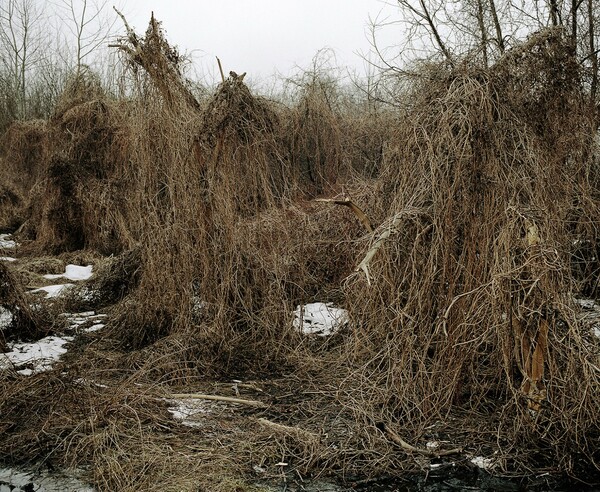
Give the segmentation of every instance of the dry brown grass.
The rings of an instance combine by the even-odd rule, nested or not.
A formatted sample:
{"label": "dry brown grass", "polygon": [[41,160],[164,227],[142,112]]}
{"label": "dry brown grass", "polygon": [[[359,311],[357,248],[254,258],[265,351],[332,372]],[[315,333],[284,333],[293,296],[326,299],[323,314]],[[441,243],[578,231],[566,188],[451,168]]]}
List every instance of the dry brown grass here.
{"label": "dry brown grass", "polygon": [[51,330],[52,326],[50,319],[45,311],[31,307],[22,286],[17,278],[9,269],[4,262],[0,262],[0,306],[11,314],[12,318],[10,323],[0,331],[0,348],[6,348],[5,343],[8,340],[18,339],[23,340],[36,340],[48,334]]}
{"label": "dry brown grass", "polygon": [[[37,184],[41,199],[31,212],[34,248],[57,252],[87,247],[106,253],[131,251],[110,261],[95,282],[106,293],[85,308],[114,306],[105,344],[115,351],[101,365],[145,383],[182,384],[211,376],[285,375],[287,402],[272,395],[271,419],[321,436],[307,442],[257,426],[250,428],[252,438],[231,446],[231,452],[260,461],[285,454],[302,473],[320,470],[373,474],[428,467],[428,460],[397,448],[380,429],[389,428],[419,448],[429,439],[447,439],[473,453],[497,451],[501,468],[508,472],[551,471],[573,473],[582,468],[598,468],[598,342],[580,319],[573,296],[597,292],[597,274],[598,182],[590,114],[582,96],[575,58],[557,30],[541,33],[485,71],[465,64],[453,70],[429,64],[405,84],[401,110],[392,115],[366,104],[368,116],[352,118],[340,100],[335,105],[317,85],[305,85],[298,106],[286,111],[255,95],[233,74],[204,105],[194,100],[181,79],[180,60],[153,19],[145,38],[129,35],[122,48],[134,68],[135,98],[122,105],[92,90],[90,98],[68,95],[49,124],[53,140],[46,173]],[[37,458],[49,453],[72,463],[95,463],[95,482],[110,490],[151,489],[157,475],[189,464],[189,441],[172,442],[162,409],[152,398],[160,393],[158,386],[144,393],[128,382],[96,401],[98,391],[87,388],[78,402],[72,381],[55,419],[44,400],[51,398],[38,378],[6,388],[5,408],[31,385],[30,399],[43,416],[30,427],[38,444],[3,459]],[[309,340],[293,330],[290,316],[297,304],[329,300],[350,310],[352,324],[330,340]],[[347,208],[306,200],[307,195],[343,193],[362,206],[377,230],[369,235]],[[369,276],[353,271],[370,248],[377,248],[368,266]],[[17,419],[2,441],[15,446],[23,421]],[[180,452],[171,462],[156,459],[172,446]],[[97,359],[71,363],[85,373]],[[53,374],[44,384],[61,386],[61,377]]]}
{"label": "dry brown grass", "polygon": [[[598,466],[597,450],[599,402],[593,395],[600,381],[595,354],[597,347],[588,327],[578,321],[573,297],[581,286],[572,273],[572,253],[575,240],[594,240],[598,211],[590,178],[591,120],[579,91],[577,67],[559,32],[542,33],[487,72],[464,68],[449,72],[438,69],[423,74],[429,83],[416,85],[405,122],[397,128],[396,145],[387,157],[383,180],[388,184],[389,218],[375,233],[375,239],[391,228],[392,234],[370,263],[370,286],[362,272],[350,281],[347,292],[356,335],[348,341],[348,363],[357,368],[344,384],[348,402],[365,426],[386,421],[417,442],[432,424],[451,421],[458,413],[465,422],[476,416],[487,420],[470,435],[497,435],[497,449],[506,457],[505,468],[524,471],[545,466],[572,472],[576,466],[575,453],[591,466]],[[457,421],[448,428],[463,426]]]}

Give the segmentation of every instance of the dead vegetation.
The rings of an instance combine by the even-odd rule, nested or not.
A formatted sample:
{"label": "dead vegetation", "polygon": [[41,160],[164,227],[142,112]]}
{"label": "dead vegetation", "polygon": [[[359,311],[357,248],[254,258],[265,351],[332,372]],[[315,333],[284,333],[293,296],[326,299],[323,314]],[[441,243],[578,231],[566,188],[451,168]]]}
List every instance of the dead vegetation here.
{"label": "dead vegetation", "polygon": [[10,321],[3,328],[0,332],[0,349],[6,352],[6,341],[15,339],[26,340],[36,340],[44,336],[50,332],[51,328],[51,324],[49,318],[39,309],[32,308],[21,285],[3,262],[0,262],[0,307],[2,314],[6,314],[10,317]]}
{"label": "dead vegetation", "polygon": [[[48,125],[44,169],[29,187],[28,233],[33,242],[26,251],[56,253],[86,248],[114,255],[83,288],[96,295],[72,305],[78,309],[112,308],[106,340],[81,344],[81,362],[69,358],[63,370],[109,380],[116,394],[100,391],[54,373],[17,381],[3,376],[1,460],[16,462],[43,460],[93,466],[94,482],[105,490],[164,490],[159,477],[192,465],[200,475],[219,448],[213,441],[194,446],[155,399],[163,396],[162,385],[194,385],[209,378],[281,376],[260,399],[268,408],[245,419],[220,421],[218,441],[224,434],[228,456],[221,461],[241,475],[250,473],[248,463],[271,464],[284,458],[300,473],[380,474],[428,468],[430,458],[460,453],[495,452],[499,472],[521,474],[537,471],[564,473],[598,470],[598,341],[579,317],[575,296],[597,293],[598,187],[592,119],[581,90],[577,63],[560,30],[541,32],[488,69],[424,65],[402,95],[403,109],[392,116],[370,107],[364,119],[350,116],[314,78],[302,89],[297,106],[284,110],[255,95],[235,73],[223,81],[208,101],[196,101],[181,77],[181,57],[168,45],[154,17],[143,39],[130,29],[119,46],[131,68],[136,95],[125,103],[108,98],[90,81],[74,82]],[[331,301],[350,310],[351,324],[330,340],[308,340],[291,327],[294,307],[313,301]],[[428,439],[451,441],[442,450],[426,451]],[[18,411],[27,401],[38,416],[26,421]],[[24,302],[12,283],[5,296]],[[53,396],[57,386],[68,393],[58,404]],[[308,201],[309,197],[326,193],[324,201]]]}
{"label": "dead vegetation", "polygon": [[574,449],[595,462],[592,441],[598,438],[598,401],[585,388],[597,387],[600,377],[593,352],[579,351],[591,337],[589,327],[578,323],[574,298],[580,287],[571,274],[571,255],[575,239],[591,240],[597,209],[594,186],[589,181],[591,122],[579,90],[578,74],[568,47],[564,45],[559,31],[539,34],[487,72],[465,69],[428,71],[428,84],[416,87],[405,122],[397,128],[395,149],[387,156],[384,178],[389,185],[388,218],[364,247],[370,279],[360,270],[349,284],[348,297],[356,332],[347,349],[349,363],[357,367],[355,377],[348,379],[347,398],[368,426],[380,421],[401,428],[407,439],[419,438],[434,422],[448,419],[457,412],[499,414],[487,430],[498,434],[502,451],[512,455],[511,467],[531,466],[531,442],[536,442],[535,458],[568,469]]}

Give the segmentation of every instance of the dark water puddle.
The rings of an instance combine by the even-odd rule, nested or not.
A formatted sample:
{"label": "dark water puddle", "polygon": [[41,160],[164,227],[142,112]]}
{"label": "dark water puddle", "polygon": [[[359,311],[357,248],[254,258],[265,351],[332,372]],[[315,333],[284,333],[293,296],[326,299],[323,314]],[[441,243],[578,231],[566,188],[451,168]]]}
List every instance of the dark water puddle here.
{"label": "dark water puddle", "polygon": [[443,473],[424,475],[411,475],[404,478],[400,478],[373,480],[358,480],[344,484],[337,484],[325,481],[311,481],[282,483],[277,485],[260,484],[271,492],[454,492],[458,491],[489,492],[544,492],[548,491],[559,492],[600,492],[600,487],[589,486],[578,482],[558,479],[548,476],[524,479],[512,479],[493,476],[483,471],[445,470]]}

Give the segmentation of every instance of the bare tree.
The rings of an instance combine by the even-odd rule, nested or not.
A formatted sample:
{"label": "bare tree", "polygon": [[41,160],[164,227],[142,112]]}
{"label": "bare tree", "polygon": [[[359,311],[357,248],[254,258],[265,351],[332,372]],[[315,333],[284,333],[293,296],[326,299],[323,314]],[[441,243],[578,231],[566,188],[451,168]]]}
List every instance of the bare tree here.
{"label": "bare tree", "polygon": [[73,55],[76,77],[80,72],[82,67],[90,56],[106,43],[110,37],[117,18],[108,7],[108,0],[60,0],[59,6],[60,8],[59,15],[70,35],[70,39],[74,42],[74,51]]}
{"label": "bare tree", "polygon": [[13,107],[13,118],[24,118],[27,114],[27,95],[28,77],[39,63],[42,49],[41,22],[43,18],[43,13],[34,0],[3,0],[0,4],[0,75],[3,80],[4,89],[11,92],[4,97],[12,97]]}

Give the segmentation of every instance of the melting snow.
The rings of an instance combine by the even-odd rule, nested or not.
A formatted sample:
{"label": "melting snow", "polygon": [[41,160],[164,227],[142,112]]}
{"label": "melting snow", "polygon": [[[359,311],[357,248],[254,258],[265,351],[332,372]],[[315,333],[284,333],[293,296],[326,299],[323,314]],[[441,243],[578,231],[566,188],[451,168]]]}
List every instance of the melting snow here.
{"label": "melting snow", "polygon": [[77,330],[84,324],[88,323],[92,325],[79,331],[88,332],[92,332],[100,330],[106,325],[100,321],[108,316],[105,314],[96,314],[95,311],[86,311],[88,312],[72,313],[61,313],[68,321],[71,329]]}
{"label": "melting snow", "polygon": [[32,293],[38,292],[42,292],[42,291],[46,292],[46,298],[53,298],[59,296],[64,289],[68,287],[74,287],[74,284],[69,283],[65,284],[52,285],[43,287],[29,291]]}
{"label": "melting snow", "polygon": [[70,264],[65,267],[65,272],[61,274],[48,274],[43,277],[47,279],[52,279],[65,278],[69,280],[76,281],[86,280],[91,278],[93,266],[92,265],[84,266],[72,265]]}
{"label": "melting snow", "polygon": [[479,456],[470,459],[471,463],[472,463],[479,468],[483,469],[484,470],[490,470],[492,469],[494,464],[494,460],[490,458],[486,458]]}
{"label": "melting snow", "polygon": [[1,330],[9,326],[13,319],[13,317],[12,313],[8,310],[0,306],[0,330]]}
{"label": "melting snow", "polygon": [[600,305],[595,300],[591,299],[581,299],[575,298],[574,301],[583,308],[586,312],[581,313],[581,319],[591,324],[591,331],[596,337],[600,338]]}
{"label": "melting snow", "polygon": [[176,420],[179,420],[183,424],[190,427],[198,427],[203,426],[201,422],[195,420],[198,415],[210,413],[210,408],[205,400],[197,399],[175,400],[172,399],[168,400],[169,404],[168,410]]}
{"label": "melting snow", "polygon": [[336,333],[339,328],[349,321],[348,312],[344,309],[332,307],[332,303],[324,303],[318,302],[296,307],[294,314],[293,326],[304,334],[313,334],[321,336],[327,336]]}
{"label": "melting snow", "polygon": [[105,324],[99,323],[97,324],[95,324],[84,330],[86,332],[94,332],[104,328]]}
{"label": "melting snow", "polygon": [[75,476],[78,472],[73,472],[73,476],[53,473],[35,471],[37,472],[20,471],[9,468],[0,468],[0,492],[19,491],[52,492],[94,492],[94,488],[77,479]]}
{"label": "melting snow", "polygon": [[63,346],[74,339],[71,337],[66,337],[49,336],[34,342],[16,342],[8,344],[12,351],[0,354],[0,368],[5,369],[14,366],[18,372],[24,375],[30,375],[38,372],[42,372],[51,368],[53,363],[61,357],[68,350]]}
{"label": "melting snow", "polygon": [[0,249],[12,249],[16,248],[17,244],[14,240],[8,239],[11,237],[10,234],[0,234]]}
{"label": "melting snow", "polygon": [[16,258],[10,257],[0,257],[0,261],[3,261],[12,262],[16,261]]}

